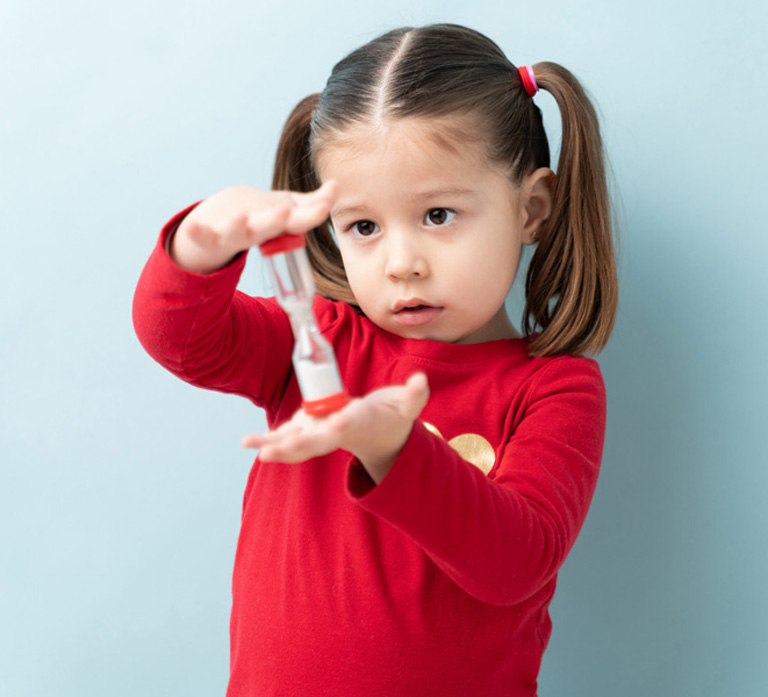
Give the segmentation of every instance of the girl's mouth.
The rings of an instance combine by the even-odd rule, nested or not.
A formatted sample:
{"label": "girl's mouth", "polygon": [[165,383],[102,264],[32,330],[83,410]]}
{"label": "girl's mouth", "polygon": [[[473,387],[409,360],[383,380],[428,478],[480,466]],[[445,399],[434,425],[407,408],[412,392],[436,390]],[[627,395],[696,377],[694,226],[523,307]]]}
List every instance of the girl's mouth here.
{"label": "girl's mouth", "polygon": [[410,302],[399,304],[396,308],[394,313],[396,320],[405,326],[412,327],[422,326],[435,320],[442,312],[442,308],[415,301],[408,301]]}

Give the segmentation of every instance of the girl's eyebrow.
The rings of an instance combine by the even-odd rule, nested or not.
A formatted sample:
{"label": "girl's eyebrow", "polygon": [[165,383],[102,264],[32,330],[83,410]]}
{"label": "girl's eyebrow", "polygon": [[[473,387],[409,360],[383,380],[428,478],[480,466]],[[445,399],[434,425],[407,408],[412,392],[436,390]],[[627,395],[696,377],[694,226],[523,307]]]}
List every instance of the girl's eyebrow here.
{"label": "girl's eyebrow", "polygon": [[367,211],[367,206],[360,204],[342,207],[337,209],[332,208],[330,212],[331,217],[340,217],[345,215],[361,213]]}
{"label": "girl's eyebrow", "polygon": [[445,188],[435,189],[414,192],[409,197],[416,200],[421,199],[439,198],[445,196],[453,196],[476,197],[479,193],[477,190],[468,188],[458,187],[449,187]]}
{"label": "girl's eyebrow", "polygon": [[[434,199],[449,196],[458,196],[468,198],[478,197],[479,192],[474,189],[459,187],[444,188],[413,192],[407,197],[414,201]],[[336,217],[340,217],[344,215],[360,213],[365,211],[369,208],[364,204],[354,204],[336,209],[332,209],[331,214]]]}

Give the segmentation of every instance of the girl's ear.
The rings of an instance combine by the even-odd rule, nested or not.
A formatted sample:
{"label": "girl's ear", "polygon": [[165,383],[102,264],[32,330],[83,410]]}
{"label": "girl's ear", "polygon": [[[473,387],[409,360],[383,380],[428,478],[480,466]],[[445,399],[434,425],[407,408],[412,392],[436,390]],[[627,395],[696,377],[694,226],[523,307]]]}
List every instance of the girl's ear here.
{"label": "girl's ear", "polygon": [[523,184],[524,223],[523,230],[523,243],[529,245],[535,243],[544,224],[550,216],[552,210],[555,181],[555,174],[551,169],[542,167],[527,176]]}

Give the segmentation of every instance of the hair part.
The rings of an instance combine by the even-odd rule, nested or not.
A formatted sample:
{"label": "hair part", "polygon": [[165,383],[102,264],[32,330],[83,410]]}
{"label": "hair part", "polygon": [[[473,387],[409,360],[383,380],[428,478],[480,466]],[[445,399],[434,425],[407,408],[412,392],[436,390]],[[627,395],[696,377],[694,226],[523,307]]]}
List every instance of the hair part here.
{"label": "hair part", "polygon": [[[540,110],[525,92],[518,71],[494,42],[474,30],[454,25],[442,24],[392,30],[349,54],[335,66],[323,92],[304,98],[289,116],[280,139],[272,184],[275,189],[311,191],[319,185],[314,163],[317,153],[355,126],[377,124],[406,118],[456,119],[452,124],[467,131],[466,138],[479,141],[491,163],[501,168],[515,184],[537,169],[550,166],[550,152]],[[542,230],[527,272],[523,330],[531,339],[530,356],[595,353],[604,347],[612,330],[617,304],[617,286],[610,208],[599,125],[595,110],[580,84],[570,72],[555,63],[537,63],[533,68],[539,87],[553,94],[560,110],[563,133],[553,197],[553,212]],[[328,222],[309,233],[307,247],[319,294],[357,306]]]}

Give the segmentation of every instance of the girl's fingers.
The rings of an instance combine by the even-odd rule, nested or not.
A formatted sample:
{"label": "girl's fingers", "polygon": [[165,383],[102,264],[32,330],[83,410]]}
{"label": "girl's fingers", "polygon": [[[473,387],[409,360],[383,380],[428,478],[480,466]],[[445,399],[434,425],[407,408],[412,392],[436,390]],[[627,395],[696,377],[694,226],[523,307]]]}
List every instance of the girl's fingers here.
{"label": "girl's fingers", "polygon": [[276,432],[270,432],[263,434],[254,434],[246,436],[240,441],[243,448],[251,448],[260,449],[265,452],[267,448],[275,449],[278,448],[288,440],[291,436],[284,434],[279,434]]}
{"label": "girl's fingers", "polygon": [[280,205],[270,209],[256,211],[247,216],[246,226],[251,245],[258,244],[277,236],[285,230],[286,223],[291,213],[291,208],[286,205]]}
{"label": "girl's fingers", "polygon": [[225,244],[227,241],[237,239],[243,236],[247,229],[248,217],[244,212],[236,215],[232,218],[222,227],[220,235],[220,241]]}
{"label": "girl's fingers", "polygon": [[209,249],[218,248],[239,247],[238,242],[248,235],[248,215],[241,213],[224,222],[218,230],[208,225],[190,219],[186,224],[186,230],[189,237],[198,246]]}
{"label": "girl's fingers", "polygon": [[266,437],[257,435],[247,436],[241,440],[241,445],[245,448],[260,448],[259,456],[262,461],[279,461],[287,463],[296,463],[331,452],[339,447],[338,442],[327,432],[320,429],[284,434],[278,437]]}
{"label": "girl's fingers", "polygon": [[429,390],[427,378],[424,373],[415,373],[408,378],[405,385],[405,395],[402,405],[401,412],[406,418],[415,419],[417,418],[426,405],[429,398]]}
{"label": "girl's fingers", "polygon": [[309,425],[303,417],[302,412],[298,412],[292,419],[280,425],[277,429],[260,434],[255,434],[247,436],[241,441],[242,447],[253,448],[262,448],[266,446],[274,446],[295,438],[301,434]]}
{"label": "girl's fingers", "polygon": [[261,444],[261,440],[259,435],[249,435],[242,438],[241,443],[241,447],[245,449],[259,448]]}
{"label": "girl's fingers", "polygon": [[263,242],[285,233],[296,234],[304,234],[321,224],[328,218],[329,206],[327,202],[320,201],[316,203],[305,203],[297,205],[279,205],[272,208],[258,210],[249,214],[243,222],[242,230],[238,227],[240,221],[234,221],[225,234],[235,234],[239,231],[245,234],[247,246],[252,246]]}
{"label": "girl's fingers", "polygon": [[320,450],[328,452],[339,447],[345,433],[351,431],[364,431],[373,425],[372,420],[381,420],[382,410],[399,413],[400,417],[411,421],[417,419],[429,400],[429,390],[427,378],[423,372],[411,375],[403,386],[394,386],[380,389],[361,399],[353,399],[344,409],[321,418],[311,417],[301,410],[289,421],[284,423],[275,430],[263,434],[246,436],[241,442],[243,448],[260,448],[276,460],[288,454],[293,458],[305,453],[312,453],[308,456],[317,455]]}
{"label": "girl's fingers", "polygon": [[290,233],[297,234],[305,233],[314,228],[320,225],[328,218],[330,207],[327,202],[320,202],[312,205],[298,206],[291,209],[288,218],[285,223],[285,231]]}
{"label": "girl's fingers", "polygon": [[253,246],[285,233],[296,234],[303,234],[323,223],[328,217],[331,205],[336,196],[337,186],[333,180],[312,192],[272,192],[271,199],[266,207],[262,206],[233,218],[226,227],[222,229],[222,235],[230,239],[242,239],[245,247]]}
{"label": "girl's fingers", "polygon": [[186,223],[186,232],[190,240],[202,247],[214,246],[217,242],[218,235],[214,230],[209,227],[190,219]]}
{"label": "girl's fingers", "polygon": [[285,233],[303,234],[322,223],[328,217],[331,206],[337,195],[337,183],[330,181],[312,192],[265,191],[249,187],[233,187],[223,191],[202,202],[198,208],[182,222],[183,233],[200,248],[212,250],[240,251]]}
{"label": "girl's fingers", "polygon": [[289,192],[291,200],[294,204],[299,205],[313,204],[322,201],[332,202],[338,196],[338,186],[335,180],[329,180],[317,189],[310,192]]}

